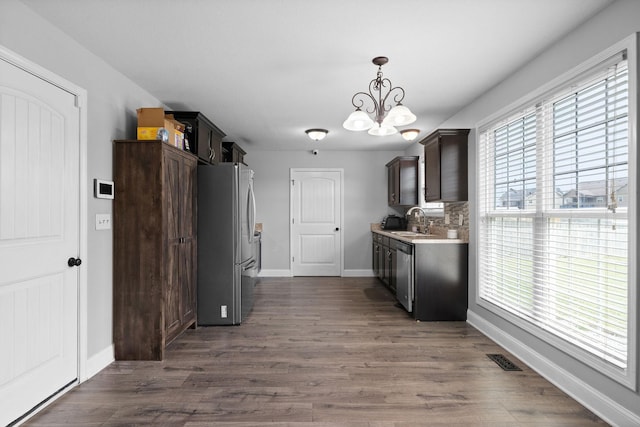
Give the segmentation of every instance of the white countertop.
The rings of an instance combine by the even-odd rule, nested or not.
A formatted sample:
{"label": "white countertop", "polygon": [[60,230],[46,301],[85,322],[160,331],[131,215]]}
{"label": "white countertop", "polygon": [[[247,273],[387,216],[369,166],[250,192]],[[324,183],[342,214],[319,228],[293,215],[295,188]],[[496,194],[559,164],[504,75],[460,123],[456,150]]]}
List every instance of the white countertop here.
{"label": "white countertop", "polygon": [[420,233],[416,233],[409,231],[388,231],[380,229],[380,224],[371,224],[371,231],[379,234],[385,236],[401,241],[414,244],[440,244],[444,243],[449,244],[456,244],[467,243],[460,239],[451,239],[438,235],[427,235]]}

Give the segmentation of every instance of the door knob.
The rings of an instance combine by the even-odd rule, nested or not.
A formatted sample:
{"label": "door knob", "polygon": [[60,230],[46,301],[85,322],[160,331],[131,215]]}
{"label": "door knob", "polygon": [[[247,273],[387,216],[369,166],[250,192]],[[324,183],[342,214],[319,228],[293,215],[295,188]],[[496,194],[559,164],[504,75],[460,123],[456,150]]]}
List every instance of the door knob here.
{"label": "door knob", "polygon": [[336,226],[335,231],[339,231],[339,227],[337,227]]}
{"label": "door knob", "polygon": [[81,259],[77,258],[70,257],[68,260],[68,265],[69,267],[80,266],[82,262]]}

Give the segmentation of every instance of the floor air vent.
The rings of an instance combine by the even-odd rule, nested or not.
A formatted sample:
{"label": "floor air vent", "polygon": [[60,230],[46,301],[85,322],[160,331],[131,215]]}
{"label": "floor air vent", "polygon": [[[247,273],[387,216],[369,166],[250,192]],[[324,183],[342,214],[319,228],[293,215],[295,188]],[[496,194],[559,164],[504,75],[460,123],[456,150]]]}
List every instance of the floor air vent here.
{"label": "floor air vent", "polygon": [[499,365],[503,370],[508,371],[521,371],[522,369],[517,366],[503,355],[501,354],[487,354],[488,357]]}

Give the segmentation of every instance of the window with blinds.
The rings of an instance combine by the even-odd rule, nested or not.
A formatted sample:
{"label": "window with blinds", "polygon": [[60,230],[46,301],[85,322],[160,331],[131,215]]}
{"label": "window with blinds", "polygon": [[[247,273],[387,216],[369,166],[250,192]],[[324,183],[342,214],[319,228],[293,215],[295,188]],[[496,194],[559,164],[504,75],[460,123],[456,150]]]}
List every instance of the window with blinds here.
{"label": "window with blinds", "polygon": [[630,233],[627,214],[629,190],[635,191],[635,182],[629,182],[628,75],[626,60],[621,56],[581,80],[551,94],[515,115],[481,130],[478,157],[479,184],[478,193],[479,225],[478,229],[479,277],[479,298],[488,308],[509,313],[533,328],[528,329],[555,336],[566,351],[575,356],[615,370],[626,370],[629,363],[628,341],[629,279],[628,238]]}

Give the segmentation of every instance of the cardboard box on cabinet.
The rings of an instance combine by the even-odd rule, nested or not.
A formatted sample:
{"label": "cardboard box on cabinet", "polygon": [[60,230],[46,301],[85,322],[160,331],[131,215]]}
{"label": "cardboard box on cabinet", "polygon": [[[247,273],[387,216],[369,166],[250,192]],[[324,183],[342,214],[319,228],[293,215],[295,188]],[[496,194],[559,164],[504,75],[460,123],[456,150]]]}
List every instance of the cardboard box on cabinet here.
{"label": "cardboard box on cabinet", "polygon": [[[184,142],[184,134],[185,126],[181,123],[174,119],[173,115],[165,114],[163,108],[139,108],[137,111],[137,139],[142,140],[162,140],[183,150]],[[166,129],[166,133],[163,135],[162,129]]]}
{"label": "cardboard box on cabinet", "polygon": [[173,145],[180,149],[184,149],[184,137],[185,125],[180,122],[176,120],[172,114],[165,114],[165,121],[170,121],[173,126],[173,131],[170,133],[168,142]]}

